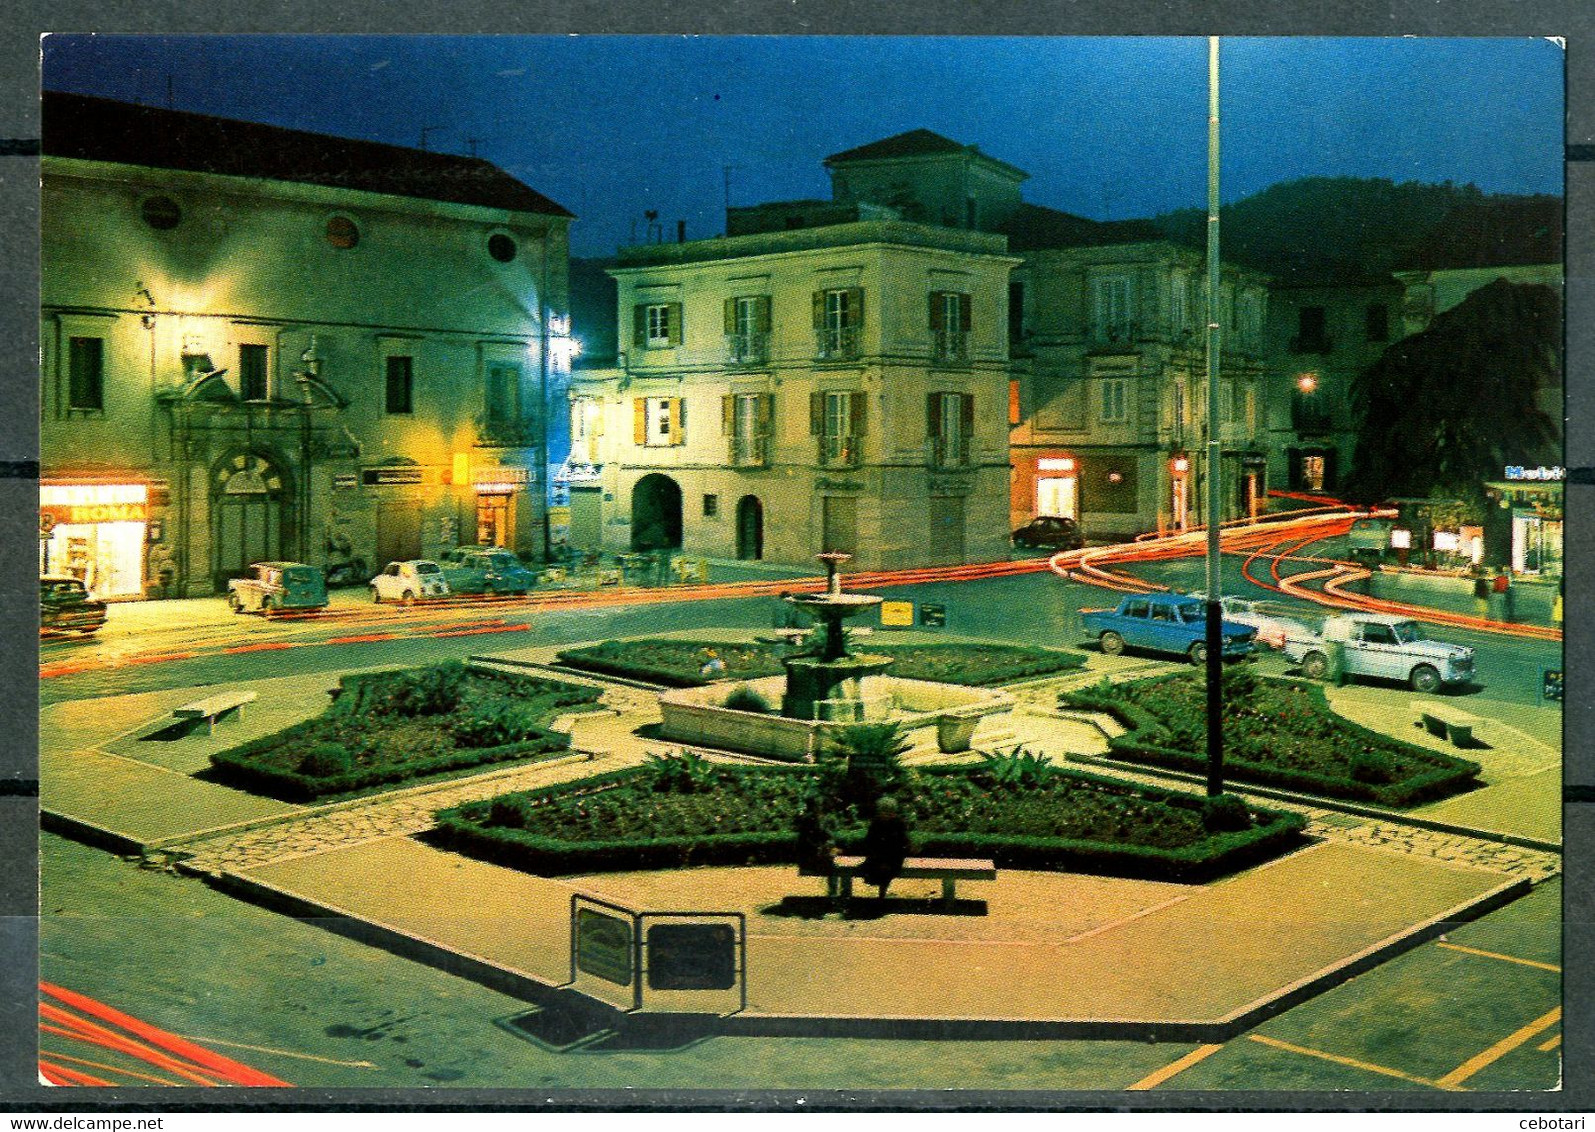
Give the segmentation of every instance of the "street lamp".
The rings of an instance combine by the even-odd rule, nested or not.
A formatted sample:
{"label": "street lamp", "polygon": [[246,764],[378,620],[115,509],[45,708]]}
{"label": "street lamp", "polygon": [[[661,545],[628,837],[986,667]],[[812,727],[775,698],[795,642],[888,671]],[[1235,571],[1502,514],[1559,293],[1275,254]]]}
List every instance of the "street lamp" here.
{"label": "street lamp", "polygon": [[1222,663],[1223,657],[1220,558],[1220,519],[1222,503],[1219,376],[1220,372],[1220,320],[1221,275],[1219,256],[1220,195],[1219,36],[1208,37],[1209,116],[1208,121],[1207,329],[1206,381],[1207,389],[1206,626],[1206,681],[1208,765],[1207,794],[1213,797],[1223,792]]}

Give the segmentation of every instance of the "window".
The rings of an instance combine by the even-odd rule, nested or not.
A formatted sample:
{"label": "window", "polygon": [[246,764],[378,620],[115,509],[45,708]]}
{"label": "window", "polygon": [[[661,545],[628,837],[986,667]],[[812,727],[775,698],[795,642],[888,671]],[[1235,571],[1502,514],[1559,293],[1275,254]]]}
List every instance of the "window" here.
{"label": "window", "polygon": [[1176,380],[1172,387],[1172,410],[1173,426],[1177,433],[1189,426],[1186,390],[1186,386],[1184,380]]}
{"label": "window", "polygon": [[724,316],[724,331],[727,337],[730,361],[734,363],[761,364],[768,360],[768,346],[771,327],[771,301],[769,296],[742,296],[725,299]]}
{"label": "window", "polygon": [[1189,330],[1188,293],[1189,279],[1184,273],[1175,273],[1171,280],[1170,303],[1170,323],[1172,332],[1177,339]]}
{"label": "window", "polygon": [[723,431],[729,439],[729,455],[732,466],[764,466],[768,460],[769,439],[773,420],[773,395],[765,393],[727,394],[722,397]]}
{"label": "window", "polygon": [[1394,633],[1389,625],[1374,623],[1364,623],[1361,627],[1361,639],[1367,644],[1394,645],[1396,642]]}
{"label": "window", "polygon": [[1106,276],[1093,281],[1094,338],[1099,341],[1118,341],[1130,338],[1134,332],[1132,280],[1127,276]]}
{"label": "window", "polygon": [[1008,303],[1008,333],[1010,344],[1021,342],[1026,337],[1025,316],[1025,283],[1019,280],[1013,280],[1009,282]]}
{"label": "window", "polygon": [[1232,423],[1235,419],[1235,410],[1234,383],[1230,381],[1221,381],[1219,389],[1219,420],[1224,423]]}
{"label": "window", "polygon": [[385,411],[389,414],[411,414],[413,410],[413,356],[393,355],[386,357],[385,392]]}
{"label": "window", "polygon": [[488,368],[486,396],[487,419],[491,422],[500,424],[518,422],[521,418],[521,376],[519,367],[507,365],[493,365]]}
{"label": "window", "polygon": [[702,498],[702,512],[704,517],[711,518],[718,516],[718,502],[719,498],[717,494],[704,494]]}
{"label": "window", "polygon": [[1244,390],[1244,422],[1246,433],[1250,435],[1255,433],[1257,428],[1256,397],[1256,389],[1249,383]]}
{"label": "window", "polygon": [[672,447],[684,445],[686,413],[683,399],[674,397],[634,398],[634,443],[640,447]]}
{"label": "window", "polygon": [[966,197],[966,228],[975,230],[978,226],[978,203],[976,197]]}
{"label": "window", "polygon": [[650,349],[674,347],[681,345],[683,325],[682,305],[678,303],[655,303],[651,304],[639,304],[634,307],[633,340],[635,346]]}
{"label": "window", "polygon": [[859,356],[864,301],[862,288],[844,288],[813,292],[813,320],[816,333],[818,356],[822,359],[853,359]]}
{"label": "window", "polygon": [[104,369],[104,340],[97,337],[71,337],[69,346],[68,410],[103,411]]}
{"label": "window", "polygon": [[1291,344],[1291,352],[1299,354],[1313,353],[1326,354],[1330,352],[1331,346],[1327,333],[1327,320],[1326,309],[1321,306],[1305,306],[1298,309],[1298,334]]}
{"label": "window", "polygon": [[972,395],[954,392],[932,392],[927,394],[927,436],[930,447],[930,460],[933,466],[941,467],[962,466],[970,462],[974,424],[974,399]]}
{"label": "window", "polygon": [[1127,402],[1127,379],[1105,379],[1100,381],[1100,420],[1105,423],[1123,423],[1128,421]]}
{"label": "window", "polygon": [[513,261],[518,253],[518,247],[514,239],[504,233],[495,233],[488,238],[487,245],[488,252],[493,259],[502,263],[508,263]]}
{"label": "window", "polygon": [[268,346],[256,344],[240,344],[239,349],[239,396],[246,401],[265,401],[269,394]]}
{"label": "window", "polygon": [[968,341],[972,318],[972,297],[966,293],[937,291],[929,295],[929,323],[934,341],[934,357],[943,361],[963,361],[968,359]]}
{"label": "window", "polygon": [[603,422],[600,403],[595,398],[583,397],[572,400],[570,421],[571,433],[571,451],[570,460],[572,464],[590,466],[598,463],[596,458],[597,452],[595,441],[603,432]]}
{"label": "window", "polygon": [[1372,303],[1367,306],[1365,313],[1365,339],[1370,342],[1383,342],[1389,340],[1389,313],[1387,305],[1383,303]]}
{"label": "window", "polygon": [[1149,603],[1144,600],[1133,600],[1126,603],[1123,612],[1123,616],[1134,617],[1147,617],[1149,612]]}
{"label": "window", "polygon": [[861,461],[861,439],[866,433],[867,394],[857,391],[836,391],[811,393],[811,432],[819,440],[819,458],[822,465],[855,466]]}

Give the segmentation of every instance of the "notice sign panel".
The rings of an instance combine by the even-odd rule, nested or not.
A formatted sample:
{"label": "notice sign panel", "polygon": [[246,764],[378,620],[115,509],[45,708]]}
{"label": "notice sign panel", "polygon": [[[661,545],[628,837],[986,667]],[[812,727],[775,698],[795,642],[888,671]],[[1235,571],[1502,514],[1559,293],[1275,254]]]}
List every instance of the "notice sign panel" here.
{"label": "notice sign panel", "polygon": [[884,601],[880,607],[880,623],[883,628],[911,628],[914,620],[914,608],[912,602],[904,601]]}
{"label": "notice sign panel", "polygon": [[946,606],[942,603],[921,603],[919,608],[921,626],[927,628],[940,628],[946,626]]}
{"label": "notice sign panel", "polygon": [[633,938],[630,920],[581,907],[577,915],[576,965],[579,970],[622,986],[630,986],[633,975]]}
{"label": "notice sign panel", "polygon": [[648,985],[651,989],[670,990],[724,990],[736,986],[736,932],[730,924],[660,924],[649,929],[647,936]]}

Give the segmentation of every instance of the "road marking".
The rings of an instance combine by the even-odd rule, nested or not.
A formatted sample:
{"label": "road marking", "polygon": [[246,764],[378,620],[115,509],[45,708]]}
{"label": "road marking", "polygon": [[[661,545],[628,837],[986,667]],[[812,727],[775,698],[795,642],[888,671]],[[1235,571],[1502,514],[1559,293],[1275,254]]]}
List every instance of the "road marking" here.
{"label": "road marking", "polygon": [[183,1035],[186,1040],[207,1045],[214,1045],[277,1055],[339,1066],[362,1068],[378,1068],[377,1064],[367,1061],[352,1061],[327,1058],[289,1050],[246,1044],[206,1037]]}
{"label": "road marking", "polygon": [[443,638],[525,631],[530,629],[530,624],[497,624],[484,627],[469,629],[460,629],[429,633],[424,635],[436,638]]}
{"label": "road marking", "polygon": [[1437,1082],[1443,1087],[1455,1086],[1520,1046],[1559,1021],[1562,1014],[1561,1007],[1556,1007],[1470,1059]]}
{"label": "road marking", "polygon": [[1557,1048],[1561,1043],[1563,1036],[1559,1033],[1536,1047],[1540,1052],[1548,1052]]}
{"label": "road marking", "polygon": [[337,637],[329,639],[324,643],[330,645],[368,643],[398,639],[400,634],[389,632],[377,632],[373,633]]}
{"label": "road marking", "polygon": [[1435,1081],[1376,1064],[1300,1046],[1258,1034],[1249,1034],[1249,1039],[1272,1047],[1395,1078],[1430,1087],[1435,1087],[1451,1091],[1464,1091],[1460,1085],[1443,1080]]}
{"label": "road marking", "polygon": [[1080,941],[1124,925],[1188,899],[1187,895],[1179,895],[1133,913],[1118,920],[1099,925],[1064,940],[1066,944]]}
{"label": "road marking", "polygon": [[222,650],[223,654],[238,654],[267,651],[292,649],[299,646],[294,642],[261,642],[263,643],[249,644],[229,647]]}
{"label": "road marking", "polygon": [[1469,947],[1446,942],[1438,942],[1438,947],[1483,957],[1491,958],[1554,972],[1561,973],[1562,968],[1557,965]]}
{"label": "road marking", "polygon": [[56,1061],[69,1062],[103,1070],[121,1075],[151,1082],[156,1084],[175,1087],[181,1087],[179,1082],[121,1067],[69,1055],[55,1051],[40,1049],[40,1057],[47,1056]]}
{"label": "road marking", "polygon": [[1150,1090],[1210,1056],[1223,1048],[1222,1044],[1201,1045],[1177,1060],[1157,1070],[1127,1087],[1126,1091],[1141,1091]]}

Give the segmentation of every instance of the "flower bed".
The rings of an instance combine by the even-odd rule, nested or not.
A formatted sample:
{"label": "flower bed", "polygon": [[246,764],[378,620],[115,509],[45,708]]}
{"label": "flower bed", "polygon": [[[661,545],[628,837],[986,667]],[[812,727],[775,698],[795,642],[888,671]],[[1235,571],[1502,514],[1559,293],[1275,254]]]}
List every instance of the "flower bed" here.
{"label": "flower bed", "polygon": [[215,776],[231,784],[290,801],[307,801],[492,763],[539,758],[568,749],[569,737],[545,727],[552,716],[596,702],[602,690],[528,675],[466,667],[455,661],[426,668],[344,676],[336,698],[323,715],[211,756]]}
{"label": "flower bed", "polygon": [[[1288,788],[1321,795],[1405,807],[1473,788],[1480,764],[1396,740],[1355,724],[1333,712],[1321,687],[1294,681],[1260,678],[1243,673],[1226,680],[1224,771],[1234,780]],[[1066,707],[1107,712],[1132,730],[1109,741],[1113,754],[1124,759],[1196,772],[1206,770],[1206,696],[1203,680],[1190,674],[1129,682],[1064,694],[1060,700]]]}
{"label": "flower bed", "polygon": [[[693,687],[723,680],[745,680],[783,674],[783,647],[770,643],[669,639],[646,639],[608,642],[560,652],[559,661],[573,667],[675,687]],[[886,643],[873,636],[864,651],[894,658],[890,674],[895,677],[984,686],[1079,668],[1087,661],[1081,653],[1002,644],[960,643],[916,645]],[[721,661],[724,670],[710,677],[702,673],[711,652]]]}
{"label": "flower bed", "polygon": [[[1029,782],[1004,782],[982,767],[940,767],[918,771],[899,796],[912,830],[912,852],[920,855],[993,858],[999,867],[1054,869],[1199,882],[1276,854],[1296,843],[1305,820],[1296,814],[1240,808],[1242,819],[1215,822],[1204,797],[1055,768]],[[798,848],[792,820],[821,773],[813,768],[751,768],[704,764],[687,777],[661,787],[658,774],[641,768],[458,807],[438,815],[438,838],[455,850],[543,875],[695,866],[796,863]],[[842,851],[858,850],[865,828],[854,824],[836,837]]]}

